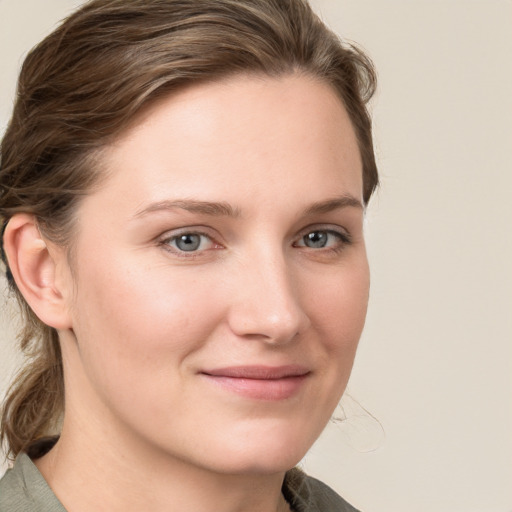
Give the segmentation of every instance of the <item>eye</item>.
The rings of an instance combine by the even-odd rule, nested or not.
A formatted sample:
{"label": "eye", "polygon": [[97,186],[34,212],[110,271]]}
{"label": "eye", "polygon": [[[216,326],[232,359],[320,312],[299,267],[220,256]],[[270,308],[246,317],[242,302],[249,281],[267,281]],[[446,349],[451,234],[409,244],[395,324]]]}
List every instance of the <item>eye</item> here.
{"label": "eye", "polygon": [[209,236],[203,233],[191,232],[186,232],[164,239],[163,244],[173,250],[179,252],[196,252],[206,250],[215,247],[215,244]]}
{"label": "eye", "polygon": [[307,247],[312,249],[335,248],[341,247],[346,244],[350,243],[349,235],[332,230],[313,230],[302,236],[295,245],[299,247]]}

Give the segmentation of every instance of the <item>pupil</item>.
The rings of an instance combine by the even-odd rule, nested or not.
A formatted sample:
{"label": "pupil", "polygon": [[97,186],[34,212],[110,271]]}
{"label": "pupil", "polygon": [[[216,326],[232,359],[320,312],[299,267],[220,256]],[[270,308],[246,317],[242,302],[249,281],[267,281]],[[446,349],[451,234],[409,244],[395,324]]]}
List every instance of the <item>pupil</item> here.
{"label": "pupil", "polygon": [[200,243],[200,236],[192,234],[181,235],[176,241],[176,244],[179,249],[183,251],[194,251],[199,247]]}
{"label": "pupil", "polygon": [[325,247],[327,240],[327,234],[324,232],[312,232],[304,237],[305,244],[309,247],[318,248]]}

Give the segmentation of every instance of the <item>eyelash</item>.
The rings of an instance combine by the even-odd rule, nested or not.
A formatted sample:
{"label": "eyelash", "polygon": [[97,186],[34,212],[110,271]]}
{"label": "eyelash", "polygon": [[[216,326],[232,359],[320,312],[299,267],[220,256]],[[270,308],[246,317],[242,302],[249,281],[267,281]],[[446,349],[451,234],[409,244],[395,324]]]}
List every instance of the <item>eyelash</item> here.
{"label": "eyelash", "polygon": [[218,249],[223,247],[215,241],[212,236],[206,233],[191,229],[193,230],[184,230],[178,233],[171,236],[167,236],[161,239],[159,243],[166,250],[174,255],[184,258],[192,258],[197,257],[203,252],[211,249],[207,249],[188,251],[181,250],[181,249],[172,247],[170,244],[178,240],[182,237],[189,236],[197,236],[205,238],[209,240],[212,245],[217,246],[212,248],[213,249]]}
{"label": "eyelash", "polygon": [[[341,230],[336,230],[329,228],[316,227],[314,228],[307,228],[300,236],[297,242],[293,243],[295,247],[305,247],[306,249],[310,249],[314,251],[320,250],[329,251],[336,253],[340,252],[352,243],[352,239],[349,233]],[[331,246],[316,248],[309,247],[305,245],[299,245],[298,246],[299,242],[304,242],[306,237],[315,233],[323,233],[329,236],[333,236],[337,239],[337,243],[333,246]]]}
{"label": "eyelash", "polygon": [[[186,258],[195,258],[205,251],[223,248],[223,246],[215,241],[212,236],[207,233],[191,229],[192,230],[184,230],[171,236],[165,236],[165,238],[160,239],[159,244],[166,250],[179,257]],[[293,247],[300,247],[314,251],[320,251],[338,253],[342,251],[353,242],[350,234],[344,231],[319,227],[317,228],[308,228],[302,232],[297,241],[293,243]],[[170,245],[174,242],[185,236],[196,236],[203,237],[209,240],[214,247],[205,249],[186,251]],[[299,243],[304,241],[305,237],[315,233],[323,233],[337,238],[338,242],[333,246],[315,248]]]}

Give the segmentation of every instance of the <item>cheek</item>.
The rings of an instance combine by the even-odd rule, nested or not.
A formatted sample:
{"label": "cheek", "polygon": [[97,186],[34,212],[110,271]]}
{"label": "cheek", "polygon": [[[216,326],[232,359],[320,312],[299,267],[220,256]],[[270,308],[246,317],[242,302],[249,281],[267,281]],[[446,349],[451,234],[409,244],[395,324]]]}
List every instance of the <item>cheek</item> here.
{"label": "cheek", "polygon": [[316,313],[315,323],[318,325],[327,350],[333,355],[337,355],[351,364],[361,334],[364,326],[367,311],[369,288],[369,272],[366,260],[362,260],[359,264],[353,265],[334,275],[324,275],[323,280],[323,294],[317,294],[317,300],[313,299]]}
{"label": "cheek", "polygon": [[74,327],[84,363],[103,378],[110,376],[114,379],[124,380],[136,377],[140,380],[178,365],[189,353],[201,346],[217,321],[218,313],[212,306],[212,302],[205,292],[206,283],[199,287],[200,279],[192,280],[189,274],[176,272],[170,273],[164,266],[160,269],[146,269],[125,257],[122,265],[109,265],[106,258],[99,264],[84,265],[79,276]]}
{"label": "cheek", "polygon": [[310,292],[308,305],[311,313],[312,327],[315,331],[315,336],[321,355],[318,366],[320,376],[319,387],[314,394],[315,398],[309,412],[311,418],[317,418],[318,429],[313,432],[314,436],[311,440],[312,443],[323,429],[340,400],[346,388],[352,368],[359,340],[364,326],[368,302],[369,282],[368,266],[365,258],[361,258],[360,263],[344,266],[322,274],[317,274],[315,292]]}
{"label": "cheek", "polygon": [[83,266],[78,282],[76,309],[76,336],[79,347],[77,363],[87,383],[81,387],[91,389],[94,402],[99,398],[102,412],[107,405],[106,419],[112,414],[143,430],[149,427],[145,418],[159,424],[170,424],[169,403],[179,401],[173,390],[182,389],[183,379],[188,357],[202,347],[218,323],[221,305],[216,308],[207,293],[208,282],[200,279],[191,279],[190,273],[170,272],[167,267],[148,269],[125,257],[123,265],[109,265],[105,260],[100,264]]}

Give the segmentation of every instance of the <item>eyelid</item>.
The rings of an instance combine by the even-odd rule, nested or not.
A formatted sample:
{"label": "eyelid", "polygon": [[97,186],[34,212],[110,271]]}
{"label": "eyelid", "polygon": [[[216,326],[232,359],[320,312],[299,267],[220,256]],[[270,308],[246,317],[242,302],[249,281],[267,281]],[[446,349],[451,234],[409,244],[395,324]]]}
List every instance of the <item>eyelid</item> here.
{"label": "eyelid", "polygon": [[323,231],[339,235],[339,236],[347,239],[351,239],[351,235],[348,229],[344,228],[343,226],[331,224],[312,224],[307,226],[300,230],[297,237],[299,239],[311,232],[318,231]]}
{"label": "eyelid", "polygon": [[[167,231],[167,232],[157,238],[157,243],[167,251],[179,257],[190,258],[197,257],[203,253],[213,249],[218,249],[223,248],[223,245],[216,240],[216,237],[209,233],[202,227],[189,226]],[[197,235],[209,239],[213,247],[211,247],[194,251],[182,251],[171,246],[170,242],[184,235]]]}
{"label": "eyelid", "polygon": [[[321,231],[338,237],[341,246],[348,245],[352,243],[352,237],[349,231],[344,228],[340,226],[334,226],[331,224],[326,225],[310,225],[301,230],[296,240],[293,245],[297,247],[305,247],[309,249],[305,244],[297,245],[309,233]],[[337,248],[330,246],[323,248],[316,249],[310,248],[313,250],[318,251],[323,249],[326,250],[332,250]]]}

